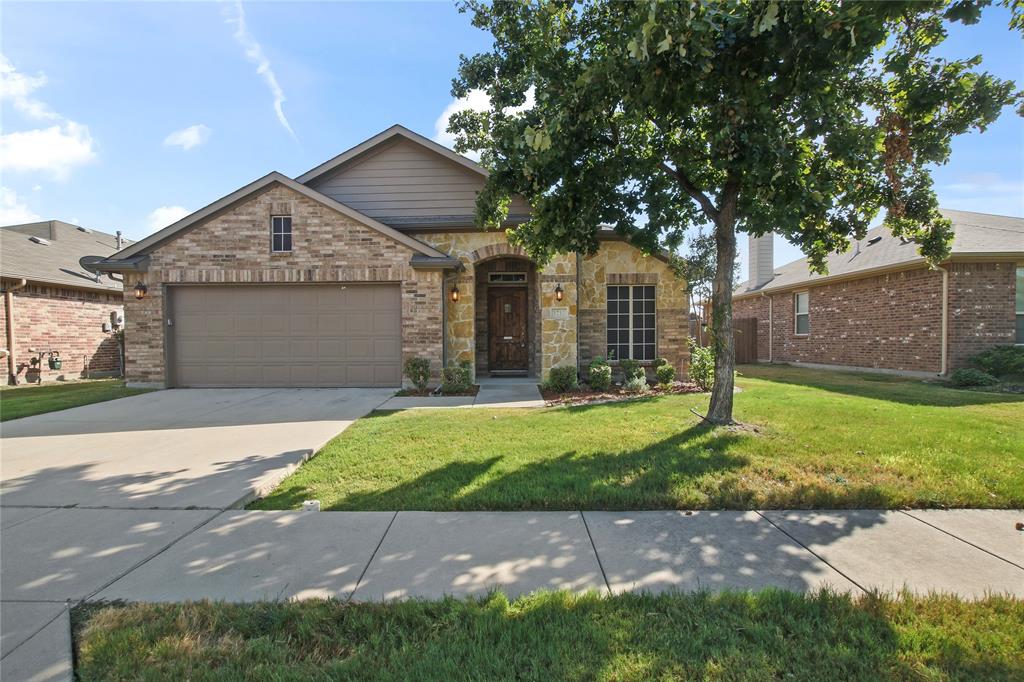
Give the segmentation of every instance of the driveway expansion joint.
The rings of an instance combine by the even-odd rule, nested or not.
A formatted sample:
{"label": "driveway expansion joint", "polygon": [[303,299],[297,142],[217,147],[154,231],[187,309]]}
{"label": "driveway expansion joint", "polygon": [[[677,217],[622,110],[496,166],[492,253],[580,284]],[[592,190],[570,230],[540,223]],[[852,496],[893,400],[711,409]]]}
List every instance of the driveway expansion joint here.
{"label": "driveway expansion joint", "polygon": [[394,522],[397,518],[399,511],[395,511],[385,530],[362,570],[355,584],[355,586],[345,599],[346,602],[350,602],[362,584],[365,575],[384,542]]}
{"label": "driveway expansion joint", "polygon": [[901,509],[897,511],[923,524],[941,532],[972,547],[1003,561],[1019,569],[1024,570],[1024,566],[991,551],[985,548],[953,533],[943,528],[929,522],[910,513],[906,509]]}
{"label": "driveway expansion joint", "polygon": [[580,509],[580,514],[589,540],[599,567],[607,590],[609,595],[612,594],[611,586],[608,580],[606,571],[603,564],[590,530],[586,517],[586,512]]}

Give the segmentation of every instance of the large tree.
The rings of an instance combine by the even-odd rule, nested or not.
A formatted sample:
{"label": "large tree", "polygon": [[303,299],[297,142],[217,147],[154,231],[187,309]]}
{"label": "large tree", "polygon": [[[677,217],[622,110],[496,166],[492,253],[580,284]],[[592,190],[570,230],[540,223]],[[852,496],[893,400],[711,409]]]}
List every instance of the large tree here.
{"label": "large tree", "polygon": [[512,194],[524,195],[533,206],[532,218],[509,235],[541,262],[556,252],[597,250],[599,226],[609,224],[643,249],[678,248],[689,227],[712,224],[717,260],[712,298],[712,332],[718,351],[708,419],[716,423],[732,422],[734,360],[732,298],[737,229],[757,236],[774,230],[802,248],[814,269],[823,269],[826,256],[861,237],[882,208],[893,233],[918,242],[922,254],[935,264],[948,254],[951,226],[939,213],[928,167],[948,161],[952,137],[991,124],[1005,106],[1022,97],[1012,85],[979,70],[980,57],[950,61],[933,55],[951,22],[975,23],[985,2],[897,2],[719,0],[715,2],[523,2],[467,0],[461,8],[472,13],[472,24],[493,34],[492,50],[462,60],[452,93],[461,98],[476,88],[485,91],[493,103],[491,111],[464,111],[452,117],[449,130],[457,135],[459,151],[477,150],[490,174],[477,202],[477,219],[482,225],[500,226]]}

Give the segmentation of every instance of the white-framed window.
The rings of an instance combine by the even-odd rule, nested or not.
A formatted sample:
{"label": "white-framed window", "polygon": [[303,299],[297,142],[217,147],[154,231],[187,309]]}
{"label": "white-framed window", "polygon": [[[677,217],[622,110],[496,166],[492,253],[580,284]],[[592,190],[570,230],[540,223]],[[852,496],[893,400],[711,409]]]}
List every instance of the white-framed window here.
{"label": "white-framed window", "polygon": [[1024,265],[1018,265],[1016,269],[1015,317],[1016,321],[1016,336],[1015,340],[1017,345],[1024,345]]}
{"label": "white-framed window", "polygon": [[493,272],[488,274],[488,282],[495,284],[503,284],[526,283],[527,279],[527,273],[523,272]]}
{"label": "white-framed window", "polygon": [[794,294],[794,320],[795,318],[794,333],[797,335],[808,335],[810,327],[809,312],[809,292],[798,292]]}
{"label": "white-framed window", "polygon": [[614,361],[629,359],[644,361],[654,360],[656,356],[656,302],[654,285],[608,285],[607,290],[607,349],[608,359]]}
{"label": "white-framed window", "polygon": [[272,252],[292,252],[292,220],[291,216],[271,216],[271,248]]}

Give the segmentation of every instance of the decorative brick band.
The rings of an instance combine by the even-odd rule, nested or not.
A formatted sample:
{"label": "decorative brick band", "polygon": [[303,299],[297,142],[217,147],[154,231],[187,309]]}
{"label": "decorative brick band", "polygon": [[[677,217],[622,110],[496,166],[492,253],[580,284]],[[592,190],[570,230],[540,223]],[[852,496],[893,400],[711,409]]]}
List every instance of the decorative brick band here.
{"label": "decorative brick band", "polygon": [[656,284],[660,281],[658,273],[608,273],[606,277],[606,284],[611,285],[651,284]]}
{"label": "decorative brick band", "polygon": [[576,281],[576,274],[541,274],[541,281],[545,283],[550,283],[554,282],[559,283],[572,282]]}

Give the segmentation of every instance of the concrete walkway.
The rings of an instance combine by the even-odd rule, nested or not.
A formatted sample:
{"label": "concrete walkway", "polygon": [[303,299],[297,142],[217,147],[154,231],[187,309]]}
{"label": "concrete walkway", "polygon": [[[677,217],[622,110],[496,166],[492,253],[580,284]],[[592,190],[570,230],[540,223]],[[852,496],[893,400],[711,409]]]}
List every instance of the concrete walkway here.
{"label": "concrete walkway", "polygon": [[399,410],[425,408],[430,409],[481,407],[498,408],[525,408],[544,407],[545,403],[537,387],[537,379],[528,377],[478,377],[479,391],[476,396],[463,396],[393,397],[379,406],[378,410]]}
{"label": "concrete walkway", "polygon": [[804,592],[826,586],[843,592],[939,590],[977,599],[992,591],[1024,597],[1024,532],[1014,530],[1024,511],[953,511],[579,512],[265,512],[232,510],[3,508],[2,513],[2,671],[5,679],[70,679],[70,659],[67,605],[90,600],[175,601],[204,598],[237,601],[323,597],[363,600],[479,594],[497,588],[512,596],[546,588],[617,593],[632,590],[754,589],[771,586]]}

